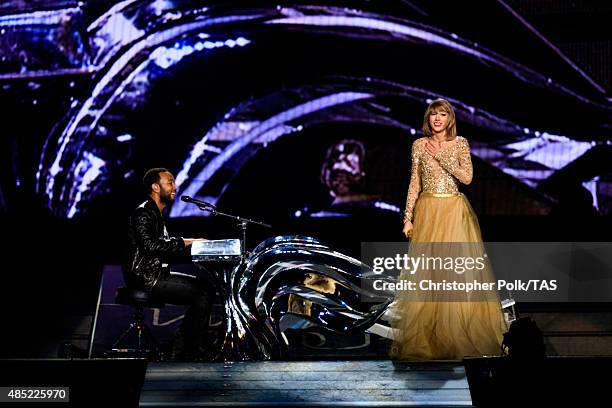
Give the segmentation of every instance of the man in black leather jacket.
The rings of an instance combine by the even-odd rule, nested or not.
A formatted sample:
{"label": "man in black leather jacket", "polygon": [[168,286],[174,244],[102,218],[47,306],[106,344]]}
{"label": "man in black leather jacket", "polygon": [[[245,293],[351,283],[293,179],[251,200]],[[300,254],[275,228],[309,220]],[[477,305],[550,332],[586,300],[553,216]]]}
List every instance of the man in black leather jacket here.
{"label": "man in black leather jacket", "polygon": [[128,287],[138,288],[150,291],[153,297],[161,302],[180,305],[189,305],[181,326],[175,336],[172,353],[174,359],[183,360],[191,360],[202,358],[205,352],[202,347],[210,313],[210,306],[214,293],[208,286],[194,276],[170,272],[168,261],[189,254],[190,245],[197,240],[169,236],[162,214],[165,207],[176,199],[176,187],[173,175],[166,168],[152,168],[145,173],[143,184],[149,198],[135,209],[129,219],[129,226],[127,256],[123,265],[124,278]]}

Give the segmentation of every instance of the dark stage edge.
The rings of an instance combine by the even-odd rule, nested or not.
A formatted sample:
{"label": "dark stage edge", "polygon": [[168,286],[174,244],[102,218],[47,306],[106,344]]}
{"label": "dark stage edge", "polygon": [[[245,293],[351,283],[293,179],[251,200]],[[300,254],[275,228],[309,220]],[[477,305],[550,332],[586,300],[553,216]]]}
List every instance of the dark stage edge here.
{"label": "dark stage edge", "polygon": [[464,367],[460,361],[411,363],[394,363],[390,361],[371,361],[292,361],[209,363],[149,363],[140,400],[140,407],[258,406],[345,406],[412,407],[418,406],[435,407],[472,407],[469,388]]}

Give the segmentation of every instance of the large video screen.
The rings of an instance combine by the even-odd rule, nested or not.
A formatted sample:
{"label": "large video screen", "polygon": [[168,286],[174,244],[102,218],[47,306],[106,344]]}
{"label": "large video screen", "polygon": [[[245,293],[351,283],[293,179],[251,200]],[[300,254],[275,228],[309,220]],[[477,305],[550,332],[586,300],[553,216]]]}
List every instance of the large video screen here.
{"label": "large video screen", "polygon": [[[469,13],[472,6],[424,2],[352,2],[350,8],[339,2],[216,2],[156,0],[118,3],[99,15],[88,13],[92,9],[68,2],[62,8],[16,12],[4,8],[0,21],[2,101],[5,106],[5,168],[0,187],[0,200],[3,211],[19,206],[23,191],[36,197],[37,202],[60,218],[78,218],[112,207],[117,198],[137,200],[141,177],[148,167],[164,166],[174,171],[180,192],[230,211],[267,218],[291,220],[375,214],[401,218],[410,176],[410,147],[422,134],[423,115],[429,102],[438,97],[449,100],[457,112],[458,133],[469,140],[476,176],[467,190],[478,213],[488,215],[610,214],[612,189],[610,167],[612,108],[604,93],[538,32],[526,30],[522,21],[495,2],[483,6],[491,19],[484,24]],[[170,217],[205,217],[209,214],[178,200],[170,210]]]}

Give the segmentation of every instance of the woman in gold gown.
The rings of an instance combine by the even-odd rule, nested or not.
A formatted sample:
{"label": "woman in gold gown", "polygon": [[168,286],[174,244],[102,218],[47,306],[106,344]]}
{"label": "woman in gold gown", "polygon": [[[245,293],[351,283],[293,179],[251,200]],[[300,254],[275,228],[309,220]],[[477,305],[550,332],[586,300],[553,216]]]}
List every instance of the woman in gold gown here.
{"label": "woman in gold gown", "polygon": [[[448,101],[438,98],[430,104],[424,116],[423,131],[425,136],[414,141],[412,148],[412,167],[404,220],[404,233],[410,240],[409,256],[419,256],[424,246],[435,243],[471,243],[464,247],[457,244],[461,255],[476,255],[485,253],[477,218],[467,199],[458,189],[458,183],[471,184],[473,172],[468,141],[463,137],[457,136],[454,110]],[[499,355],[502,336],[506,326],[497,292],[493,291],[478,295],[462,294],[458,295],[443,291],[430,294],[396,293],[395,319],[392,323],[394,338],[390,353],[392,358],[402,360],[460,359],[465,356]],[[461,274],[454,274],[453,279],[465,282],[477,280],[483,282],[494,282],[491,269],[488,265],[484,269]],[[432,271],[420,271],[412,275],[407,271],[402,271],[399,280],[431,278]],[[452,255],[458,256],[456,247]],[[440,275],[434,280],[441,281]]]}

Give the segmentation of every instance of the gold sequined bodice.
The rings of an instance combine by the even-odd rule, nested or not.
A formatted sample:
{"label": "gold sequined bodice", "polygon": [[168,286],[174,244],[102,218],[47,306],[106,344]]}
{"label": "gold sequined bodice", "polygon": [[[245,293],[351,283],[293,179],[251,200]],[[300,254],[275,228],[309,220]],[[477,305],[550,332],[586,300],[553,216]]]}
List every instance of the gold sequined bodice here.
{"label": "gold sequined bodice", "polygon": [[424,148],[428,139],[427,137],[420,138],[413,142],[412,149],[412,165],[411,176],[406,205],[404,221],[412,221],[415,202],[421,192],[444,193],[458,193],[458,182],[466,184],[471,183],[473,173],[468,141],[463,137],[457,136],[455,140],[444,146],[434,157]]}

